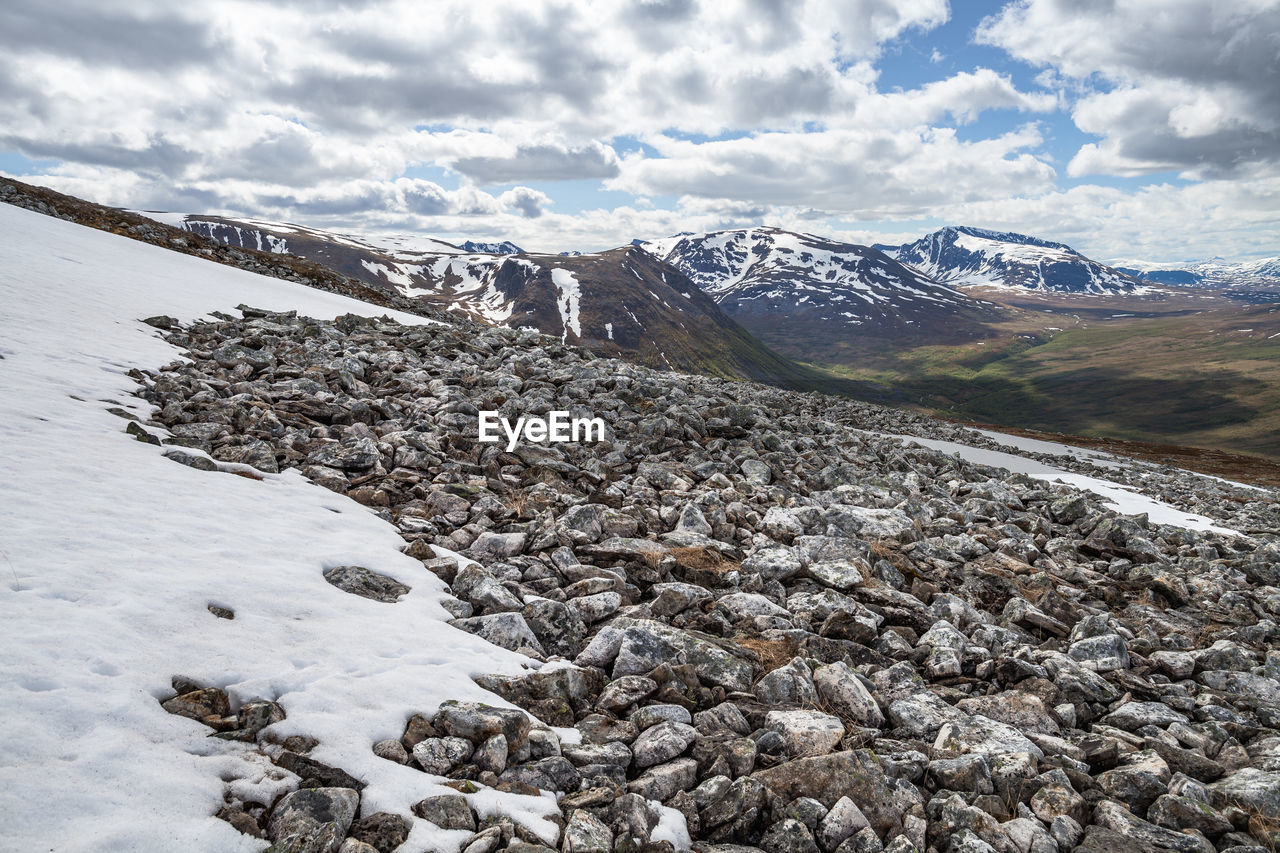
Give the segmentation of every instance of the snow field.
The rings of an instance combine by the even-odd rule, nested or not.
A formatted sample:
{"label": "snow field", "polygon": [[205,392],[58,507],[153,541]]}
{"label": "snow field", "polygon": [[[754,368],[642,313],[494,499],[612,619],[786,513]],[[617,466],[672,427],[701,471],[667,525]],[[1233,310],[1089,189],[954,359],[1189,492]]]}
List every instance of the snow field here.
{"label": "snow field", "polygon": [[[0,504],[5,522],[0,527],[0,657],[0,813],[5,816],[5,846],[64,851],[259,850],[263,845],[212,816],[222,803],[224,786],[268,800],[282,786],[255,747],[208,737],[209,728],[161,709],[175,673],[227,689],[235,705],[253,696],[277,700],[289,716],[272,731],[319,738],[313,757],[366,780],[362,810],[405,813],[420,798],[446,792],[431,776],[373,756],[373,742],[400,735],[406,718],[450,698],[508,704],[475,686],[470,676],[491,672],[518,674],[529,661],[446,624],[442,582],[404,554],[396,531],[365,508],[289,472],[253,479],[187,468],[122,433],[127,422],[105,411],[113,403],[146,417],[127,369],[159,367],[179,354],[138,318],[165,313],[187,320],[242,303],[329,318],[342,313],[389,314],[406,324],[429,321],[219,265],[0,204]],[[359,564],[407,583],[413,590],[394,605],[351,596],[324,582],[323,569],[342,564]],[[471,798],[479,812],[500,810],[545,833],[554,800],[485,791]],[[454,848],[467,833],[435,831],[417,820],[404,851]],[[206,608],[211,603],[234,609],[235,620],[216,619]]]}

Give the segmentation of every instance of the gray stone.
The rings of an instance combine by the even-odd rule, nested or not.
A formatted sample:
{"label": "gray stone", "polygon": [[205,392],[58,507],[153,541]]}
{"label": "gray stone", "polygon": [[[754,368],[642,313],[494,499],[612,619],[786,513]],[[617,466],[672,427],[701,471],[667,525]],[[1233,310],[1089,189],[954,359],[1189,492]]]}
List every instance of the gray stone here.
{"label": "gray stone", "polygon": [[332,853],[337,850],[351,825],[359,805],[359,792],[346,788],[322,788],[302,789],[286,794],[274,808],[267,830],[268,837],[277,845],[292,839],[296,850],[305,850],[309,853]]}
{"label": "gray stone", "polygon": [[827,851],[832,851],[847,839],[869,826],[868,820],[853,800],[844,795],[834,804],[820,822],[817,834],[817,840],[822,848]]}
{"label": "gray stone", "polygon": [[691,758],[678,758],[667,763],[649,767],[641,776],[627,784],[628,791],[642,796],[647,799],[664,802],[679,792],[693,788],[697,780],[697,761]]}
{"label": "gray stone", "polygon": [[754,693],[759,700],[767,705],[788,707],[813,706],[818,700],[810,668],[803,658],[796,657],[783,666],[773,670],[761,678],[754,687]]}
{"label": "gray stone", "polygon": [[450,773],[471,756],[473,749],[471,742],[461,737],[445,737],[443,738],[428,738],[418,743],[413,747],[412,754],[414,760],[425,772],[443,776]]}
{"label": "gray stone", "polygon": [[685,752],[693,743],[697,736],[697,731],[692,725],[676,722],[663,722],[643,730],[631,745],[634,767],[640,769],[667,762]]}
{"label": "gray stone", "polygon": [[412,809],[413,813],[443,829],[475,831],[476,827],[475,816],[466,798],[460,795],[440,795],[426,798],[415,804]]}
{"label": "gray stone", "polygon": [[456,627],[477,635],[495,645],[513,651],[519,651],[526,648],[532,649],[540,655],[547,653],[525,619],[519,612],[503,612],[494,614],[454,620],[452,624]]}
{"label": "gray stone", "polygon": [[446,734],[476,742],[482,741],[496,734],[504,734],[510,750],[517,750],[525,743],[531,728],[529,716],[520,710],[494,707],[481,703],[449,700],[442,703],[431,723]]}
{"label": "gray stone", "polygon": [[768,853],[820,853],[810,830],[798,820],[787,818],[772,825],[761,838],[760,847]]}
{"label": "gray stone", "polygon": [[765,727],[781,733],[786,746],[787,754],[792,757],[822,755],[832,752],[839,744],[845,735],[844,726],[837,717],[817,711],[803,710],[770,711],[765,717]]}
{"label": "gray stone", "polygon": [[576,809],[571,814],[564,830],[561,848],[562,853],[612,853],[614,836],[609,827],[585,809]]}
{"label": "gray stone", "polygon": [[328,569],[323,572],[324,579],[334,586],[346,592],[380,602],[393,603],[400,597],[410,592],[410,587],[394,579],[359,566],[345,565]]}

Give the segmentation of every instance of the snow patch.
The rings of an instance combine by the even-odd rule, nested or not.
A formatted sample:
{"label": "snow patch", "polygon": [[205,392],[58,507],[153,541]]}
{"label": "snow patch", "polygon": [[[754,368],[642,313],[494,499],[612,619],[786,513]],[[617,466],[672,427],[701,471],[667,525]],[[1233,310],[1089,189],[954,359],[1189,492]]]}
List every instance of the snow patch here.
{"label": "snow patch", "polygon": [[555,268],[551,270],[552,280],[559,292],[557,299],[557,307],[561,318],[564,331],[562,342],[566,341],[568,332],[572,331],[580,340],[581,336],[581,329],[579,315],[579,307],[581,291],[580,285],[573,272],[560,268]]}

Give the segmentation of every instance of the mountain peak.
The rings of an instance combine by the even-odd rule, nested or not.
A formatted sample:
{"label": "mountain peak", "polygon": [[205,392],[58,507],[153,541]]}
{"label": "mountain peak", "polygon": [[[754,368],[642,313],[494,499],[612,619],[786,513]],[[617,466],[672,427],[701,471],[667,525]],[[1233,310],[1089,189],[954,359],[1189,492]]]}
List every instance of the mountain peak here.
{"label": "mountain peak", "polygon": [[943,283],[952,285],[1018,288],[1045,291],[1103,294],[1132,292],[1138,283],[1131,275],[1087,258],[1065,244],[1013,232],[1004,232],[964,225],[953,225],[944,227],[913,242],[894,248],[886,248],[886,253]]}

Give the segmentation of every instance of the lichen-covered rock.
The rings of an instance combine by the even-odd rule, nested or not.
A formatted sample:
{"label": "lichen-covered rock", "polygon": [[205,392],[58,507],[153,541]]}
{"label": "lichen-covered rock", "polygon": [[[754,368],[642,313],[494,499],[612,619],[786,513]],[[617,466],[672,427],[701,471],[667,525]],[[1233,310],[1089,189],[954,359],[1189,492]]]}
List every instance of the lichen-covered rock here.
{"label": "lichen-covered rock", "polygon": [[359,804],[359,792],[346,788],[308,788],[286,794],[274,808],[267,830],[268,837],[273,841],[273,848],[303,851],[310,853],[335,853],[352,823]]}
{"label": "lichen-covered rock", "polygon": [[411,592],[408,586],[385,575],[379,574],[361,566],[343,565],[324,570],[323,576],[330,584],[346,592],[373,600],[388,603],[394,603],[402,596]]}

